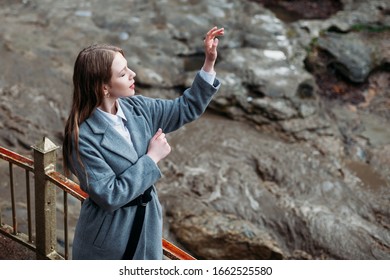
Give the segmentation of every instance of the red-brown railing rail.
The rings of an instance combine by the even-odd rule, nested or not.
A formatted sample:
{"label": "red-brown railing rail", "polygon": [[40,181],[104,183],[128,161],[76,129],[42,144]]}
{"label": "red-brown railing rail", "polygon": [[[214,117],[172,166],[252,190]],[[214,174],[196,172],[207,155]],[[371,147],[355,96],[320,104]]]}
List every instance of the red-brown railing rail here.
{"label": "red-brown railing rail", "polygon": [[[9,178],[11,194],[12,216],[12,226],[3,223],[1,219],[1,208],[0,211],[0,233],[20,243],[31,250],[35,251],[37,259],[69,259],[68,197],[68,194],[76,198],[82,202],[86,199],[88,195],[82,191],[79,185],[55,170],[56,160],[56,151],[58,147],[47,138],[45,136],[42,142],[32,147],[34,150],[34,160],[30,159],[10,150],[0,146],[0,158],[8,162],[9,166]],[[18,229],[13,168],[14,165],[25,170],[27,219],[28,233],[19,233]],[[64,218],[64,251],[63,255],[57,252],[56,227],[56,206],[55,187],[61,188],[63,192]],[[162,239],[163,251],[165,257],[169,259],[178,260],[194,260],[195,258],[165,239]],[[32,209],[30,198],[30,173],[34,174],[35,190],[35,207]],[[32,223],[32,210],[35,210],[35,240],[33,240]]]}

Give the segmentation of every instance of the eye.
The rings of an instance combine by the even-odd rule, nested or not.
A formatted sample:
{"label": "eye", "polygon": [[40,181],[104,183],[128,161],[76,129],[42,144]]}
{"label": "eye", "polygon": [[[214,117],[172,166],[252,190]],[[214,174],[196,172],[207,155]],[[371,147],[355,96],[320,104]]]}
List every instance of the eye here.
{"label": "eye", "polygon": [[129,66],[126,66],[126,70],[125,68],[123,71],[120,75],[120,77],[124,77],[126,74],[128,70],[131,70],[127,67]]}

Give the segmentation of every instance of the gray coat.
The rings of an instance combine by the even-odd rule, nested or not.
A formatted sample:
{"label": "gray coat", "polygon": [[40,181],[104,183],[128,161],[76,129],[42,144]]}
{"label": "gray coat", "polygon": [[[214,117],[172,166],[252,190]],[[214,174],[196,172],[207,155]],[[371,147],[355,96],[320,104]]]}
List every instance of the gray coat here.
{"label": "gray coat", "polygon": [[[146,155],[149,142],[151,138],[161,126],[164,133],[169,133],[198,118],[205,110],[214,95],[220,87],[220,82],[216,79],[213,86],[204,81],[198,72],[190,89],[185,90],[182,96],[172,100],[154,99],[141,96],[119,99],[120,105],[127,119],[126,125],[131,135],[134,148],[96,111],[84,122],[80,125],[79,136],[79,153],[85,169],[81,167],[73,153],[74,166],[71,171],[78,177],[81,187],[89,196],[82,205],[79,219],[77,223],[72,250],[72,259],[121,259],[126,247],[136,210],[136,206],[128,207],[122,207],[142,193],[149,187],[155,184],[161,176],[159,168],[150,157]],[[153,199],[147,204],[144,225],[134,259],[162,259],[162,216],[161,207],[155,187],[152,194]]]}

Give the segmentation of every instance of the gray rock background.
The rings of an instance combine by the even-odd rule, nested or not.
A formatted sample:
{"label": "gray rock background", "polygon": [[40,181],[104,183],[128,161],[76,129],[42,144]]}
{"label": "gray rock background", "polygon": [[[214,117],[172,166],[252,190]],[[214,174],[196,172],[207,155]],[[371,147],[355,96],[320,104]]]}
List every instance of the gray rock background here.
{"label": "gray rock background", "polygon": [[[99,1],[1,0],[0,6],[0,144],[30,157],[30,147],[46,135],[60,146],[72,95],[72,74],[75,57],[82,48],[96,42],[106,42],[123,47],[131,68],[137,73],[136,81],[139,94],[155,97],[174,98],[189,84],[203,61],[203,34],[214,25],[224,27],[226,35],[220,40],[217,73],[223,84],[205,116],[168,136],[174,151],[160,164],[164,177],[157,185],[164,210],[164,236],[200,259],[390,259],[390,127],[390,82],[389,68],[390,4],[386,1],[339,1],[337,9],[323,17],[313,18],[288,10],[295,7],[283,0],[277,10],[266,1],[175,1]],[[3,181],[0,185],[2,215],[9,213],[7,182]],[[322,11],[313,0],[302,6],[313,11]],[[70,215],[73,222],[77,219],[78,209],[75,202]],[[6,176],[8,165],[2,162],[0,166],[2,176]]]}

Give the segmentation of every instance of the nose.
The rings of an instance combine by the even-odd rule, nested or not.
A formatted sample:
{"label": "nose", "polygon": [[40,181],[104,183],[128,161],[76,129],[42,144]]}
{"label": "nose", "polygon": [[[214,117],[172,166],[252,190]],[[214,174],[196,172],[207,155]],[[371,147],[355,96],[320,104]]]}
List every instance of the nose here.
{"label": "nose", "polygon": [[134,79],[132,78],[136,77],[136,73],[131,70],[130,71],[129,79]]}

